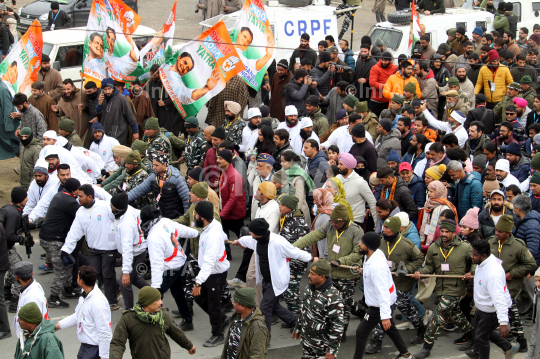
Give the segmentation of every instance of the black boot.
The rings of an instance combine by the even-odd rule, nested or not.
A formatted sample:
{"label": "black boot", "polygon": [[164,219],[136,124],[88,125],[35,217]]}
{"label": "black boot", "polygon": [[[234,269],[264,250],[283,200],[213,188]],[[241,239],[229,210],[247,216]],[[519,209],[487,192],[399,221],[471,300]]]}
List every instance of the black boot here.
{"label": "black boot", "polygon": [[11,286],[4,286],[4,299],[6,302],[11,300],[13,296],[11,292]]}
{"label": "black boot", "polygon": [[347,338],[346,340],[347,337],[346,336],[348,327],[348,323],[347,325],[345,325],[341,340],[341,343],[346,342]]}
{"label": "black boot", "polygon": [[10,302],[10,304],[8,310],[9,313],[16,313],[17,311],[19,297],[17,297],[13,296]]}
{"label": "black boot", "polygon": [[430,356],[430,352],[433,347],[433,344],[428,344],[428,343],[424,341],[424,345],[421,351],[414,355],[413,357],[416,359],[424,359]]}
{"label": "black boot", "polygon": [[360,301],[357,301],[354,306],[351,307],[351,314],[360,318],[361,319],[363,319],[366,313],[366,311],[364,307]]}
{"label": "black boot", "polygon": [[366,347],[365,352],[367,354],[374,354],[382,351],[382,342],[378,340],[375,339],[371,339],[370,344]]}
{"label": "black boot", "polygon": [[467,342],[462,345],[458,348],[461,351],[466,351],[470,349],[474,346],[475,343],[474,330],[472,330],[463,335],[467,338]]}
{"label": "black boot", "polygon": [[422,320],[422,325],[418,328],[417,329],[416,338],[411,340],[411,343],[416,345],[421,344],[424,342],[425,325],[424,327],[423,322]]}
{"label": "black boot", "polygon": [[51,295],[48,300],[48,307],[51,308],[57,308],[64,309],[69,308],[69,304],[63,301],[58,297],[60,296],[55,296]]}
{"label": "black boot", "polygon": [[520,339],[518,339],[519,346],[520,344],[519,352],[523,353],[528,351],[528,348],[527,341],[524,337]]}

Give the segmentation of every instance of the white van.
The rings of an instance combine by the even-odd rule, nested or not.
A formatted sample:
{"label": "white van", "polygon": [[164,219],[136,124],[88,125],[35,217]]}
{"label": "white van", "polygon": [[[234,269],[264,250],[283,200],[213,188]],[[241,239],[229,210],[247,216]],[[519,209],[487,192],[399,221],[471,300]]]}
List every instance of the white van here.
{"label": "white van", "polygon": [[[62,29],[43,32],[43,53],[49,56],[51,60],[53,68],[59,71],[63,79],[71,78],[74,83],[79,83],[81,79],[80,73],[82,68],[84,44],[86,31],[86,27],[77,27],[79,28]],[[139,26],[132,37],[140,50],[148,43],[156,33],[154,29],[144,26]]]}

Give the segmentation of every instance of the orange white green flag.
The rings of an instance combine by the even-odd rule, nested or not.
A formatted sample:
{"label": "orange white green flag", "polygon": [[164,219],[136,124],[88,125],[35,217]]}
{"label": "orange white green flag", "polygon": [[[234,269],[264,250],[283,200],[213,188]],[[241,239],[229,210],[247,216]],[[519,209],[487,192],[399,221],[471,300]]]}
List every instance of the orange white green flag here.
{"label": "orange white green flag", "polygon": [[420,39],[422,35],[422,31],[420,25],[418,14],[416,10],[415,4],[415,0],[413,0],[412,6],[411,17],[410,33],[409,36],[408,51],[410,55],[412,55],[414,46]]}

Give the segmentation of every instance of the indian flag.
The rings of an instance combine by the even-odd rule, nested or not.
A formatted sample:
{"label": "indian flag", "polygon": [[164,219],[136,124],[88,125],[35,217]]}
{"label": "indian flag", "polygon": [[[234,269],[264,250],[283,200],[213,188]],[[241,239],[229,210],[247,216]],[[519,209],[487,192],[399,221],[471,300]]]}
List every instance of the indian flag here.
{"label": "indian flag", "polygon": [[419,21],[418,13],[417,13],[415,5],[415,0],[413,0],[412,6],[411,19],[410,31],[408,49],[411,56],[413,54],[413,50],[414,44],[419,41],[421,36],[423,35],[421,29]]}

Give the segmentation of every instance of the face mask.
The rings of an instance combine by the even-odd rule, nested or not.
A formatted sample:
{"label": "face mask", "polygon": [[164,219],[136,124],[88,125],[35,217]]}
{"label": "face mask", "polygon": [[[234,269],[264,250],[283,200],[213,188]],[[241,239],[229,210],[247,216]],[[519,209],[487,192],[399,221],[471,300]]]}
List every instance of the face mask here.
{"label": "face mask", "polygon": [[27,146],[28,145],[32,142],[33,138],[33,134],[29,136],[27,136],[29,137],[24,140],[20,140],[23,145],[23,146]]}
{"label": "face mask", "polygon": [[121,218],[126,212],[128,210],[121,210],[123,211],[119,211],[115,213],[114,214],[115,219],[117,219],[117,220]]}
{"label": "face mask", "polygon": [[90,100],[94,100],[97,96],[98,95],[98,91],[96,91],[90,94],[87,94],[87,96]]}

